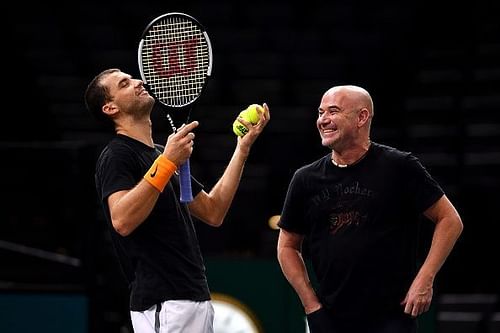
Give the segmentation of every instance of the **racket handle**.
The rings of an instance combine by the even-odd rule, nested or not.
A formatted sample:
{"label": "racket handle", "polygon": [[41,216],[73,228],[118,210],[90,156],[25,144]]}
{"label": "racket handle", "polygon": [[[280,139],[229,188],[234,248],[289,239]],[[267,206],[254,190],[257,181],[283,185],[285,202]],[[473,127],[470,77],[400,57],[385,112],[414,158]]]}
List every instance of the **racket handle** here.
{"label": "racket handle", "polygon": [[183,203],[188,203],[192,201],[193,200],[191,183],[190,166],[189,159],[187,159],[180,167],[179,171],[180,181],[180,201]]}

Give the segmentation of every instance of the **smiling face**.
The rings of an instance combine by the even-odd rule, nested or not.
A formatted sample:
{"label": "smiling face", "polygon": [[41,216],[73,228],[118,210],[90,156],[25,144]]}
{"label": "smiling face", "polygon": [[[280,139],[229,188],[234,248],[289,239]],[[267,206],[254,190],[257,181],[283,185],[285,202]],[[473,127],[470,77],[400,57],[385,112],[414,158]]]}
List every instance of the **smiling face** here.
{"label": "smiling face", "polygon": [[342,151],[365,140],[368,140],[370,123],[373,112],[372,102],[370,97],[364,89],[352,86],[340,86],[329,89],[323,96],[318,110],[317,127],[322,141],[322,145],[336,151]]}
{"label": "smiling face", "polygon": [[103,107],[105,112],[112,114],[119,110],[124,116],[127,115],[136,118],[140,118],[149,114],[154,103],[153,97],[149,95],[145,89],[141,80],[133,79],[130,75],[120,71],[116,71],[102,78],[101,83],[107,87],[111,100]]}

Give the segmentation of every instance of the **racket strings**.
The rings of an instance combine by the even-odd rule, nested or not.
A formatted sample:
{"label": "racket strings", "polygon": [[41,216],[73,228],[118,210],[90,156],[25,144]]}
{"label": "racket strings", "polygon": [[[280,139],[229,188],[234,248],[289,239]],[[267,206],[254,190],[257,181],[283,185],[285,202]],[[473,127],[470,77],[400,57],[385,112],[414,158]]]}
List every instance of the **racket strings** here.
{"label": "racket strings", "polygon": [[191,21],[178,17],[171,17],[160,21],[151,28],[144,39],[144,45],[142,50],[143,72],[148,84],[158,99],[171,106],[183,106],[189,104],[199,96],[210,69],[210,49],[203,31]]}

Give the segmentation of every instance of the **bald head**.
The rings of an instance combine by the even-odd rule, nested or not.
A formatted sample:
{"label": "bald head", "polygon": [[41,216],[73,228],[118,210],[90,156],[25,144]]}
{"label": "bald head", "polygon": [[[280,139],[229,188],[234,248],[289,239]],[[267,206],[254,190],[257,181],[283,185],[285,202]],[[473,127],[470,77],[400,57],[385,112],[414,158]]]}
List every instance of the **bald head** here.
{"label": "bald head", "polygon": [[339,86],[335,86],[326,91],[322,98],[328,97],[334,95],[341,96],[342,99],[352,107],[359,109],[366,108],[370,114],[370,118],[374,117],[374,112],[373,101],[370,95],[367,90],[358,86],[352,85],[343,85]]}
{"label": "bald head", "polygon": [[354,147],[364,147],[370,139],[371,122],[373,117],[373,103],[370,94],[364,89],[360,87],[351,85],[334,86],[326,91],[322,97],[318,111],[318,116],[316,124],[322,138],[322,145],[333,149],[338,152],[348,150]]}

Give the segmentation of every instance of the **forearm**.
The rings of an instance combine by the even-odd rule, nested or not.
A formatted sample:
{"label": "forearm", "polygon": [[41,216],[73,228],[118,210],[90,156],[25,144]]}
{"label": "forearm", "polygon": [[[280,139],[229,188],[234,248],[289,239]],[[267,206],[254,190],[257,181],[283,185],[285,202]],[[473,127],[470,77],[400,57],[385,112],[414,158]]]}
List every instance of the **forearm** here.
{"label": "forearm", "polygon": [[303,258],[299,251],[290,247],[282,247],[278,249],[278,260],[282,270],[283,274],[297,294],[304,308],[305,313],[308,314],[320,308],[321,305],[311,284]]}
{"label": "forearm", "polygon": [[126,236],[133,232],[140,224],[142,224],[152,211],[156,203],[160,193],[144,180],[141,180],[134,188],[128,191],[122,191],[114,194],[109,198],[112,223],[115,230],[122,236]]}
{"label": "forearm", "polygon": [[241,179],[244,166],[250,152],[251,147],[269,120],[270,119],[268,106],[264,103],[265,113],[260,115],[260,121],[255,125],[245,123],[249,130],[243,137],[238,137],[237,142],[237,146],[225,171],[222,176],[208,194],[203,191],[198,194],[189,207],[193,215],[210,225],[215,226],[220,226],[223,222],[236,193]]}
{"label": "forearm", "polygon": [[213,225],[221,225],[233,200],[239,185],[242,175],[245,163],[248,156],[248,151],[243,151],[238,145],[228,165],[225,170],[222,176],[208,194],[209,199],[211,203],[209,210],[205,213],[211,216],[207,219],[211,221]]}
{"label": "forearm", "polygon": [[452,250],[463,228],[462,222],[458,213],[444,194],[440,199],[425,211],[424,215],[436,224],[430,248],[426,258],[417,275],[414,279],[402,303],[404,306],[404,312],[415,317],[429,310],[432,300],[434,279]]}
{"label": "forearm", "polygon": [[419,272],[419,275],[423,275],[433,279],[439,271],[452,250],[462,231],[463,227],[461,220],[458,216],[447,216],[436,223],[430,248],[427,256]]}

